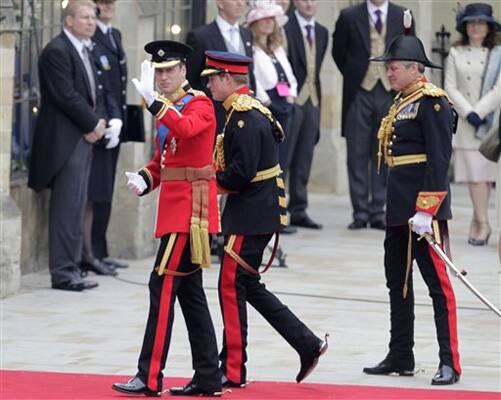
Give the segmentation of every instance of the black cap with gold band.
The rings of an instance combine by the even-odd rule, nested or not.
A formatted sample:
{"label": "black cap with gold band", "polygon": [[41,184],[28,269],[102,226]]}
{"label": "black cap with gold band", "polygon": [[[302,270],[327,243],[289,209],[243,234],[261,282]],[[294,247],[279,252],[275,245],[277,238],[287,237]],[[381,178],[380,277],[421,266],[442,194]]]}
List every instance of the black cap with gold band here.
{"label": "black cap with gold band", "polygon": [[181,62],[186,62],[187,55],[193,51],[192,47],[180,42],[168,40],[160,40],[158,41],[153,41],[146,44],[144,48],[146,52],[152,55],[151,62],[155,68],[170,68],[175,66]]}

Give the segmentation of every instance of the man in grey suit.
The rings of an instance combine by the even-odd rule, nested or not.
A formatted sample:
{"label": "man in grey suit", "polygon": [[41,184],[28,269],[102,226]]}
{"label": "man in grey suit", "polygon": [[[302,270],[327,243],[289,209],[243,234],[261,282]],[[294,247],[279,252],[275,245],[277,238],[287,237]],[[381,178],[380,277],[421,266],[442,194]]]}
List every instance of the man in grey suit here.
{"label": "man in grey suit", "polygon": [[48,43],[40,55],[39,66],[41,104],[33,141],[28,186],[38,192],[46,188],[52,189],[49,208],[49,266],[51,275],[52,287],[56,289],[79,291],[96,287],[98,283],[82,279],[79,267],[82,252],[84,207],[87,195],[88,178],[92,157],[92,144],[102,139],[106,126],[103,87],[99,82],[95,67],[86,44],[95,32],[96,26],[95,6],[91,0],[70,1],[64,11],[64,31]]}
{"label": "man in grey suit", "polygon": [[[369,62],[370,56],[381,56],[394,38],[404,33],[403,18],[404,9],[386,0],[366,0],[365,2],[343,9],[337,21],[333,37],[332,56],[343,77],[342,133],[347,143],[347,159],[350,194],[353,210],[353,220],[347,229],[364,229],[369,223],[371,228],[385,230],[384,212],[387,170],[383,165],[377,174],[377,132],[381,119],[385,116],[392,101],[393,96],[383,63]],[[410,31],[414,35],[414,23]]]}

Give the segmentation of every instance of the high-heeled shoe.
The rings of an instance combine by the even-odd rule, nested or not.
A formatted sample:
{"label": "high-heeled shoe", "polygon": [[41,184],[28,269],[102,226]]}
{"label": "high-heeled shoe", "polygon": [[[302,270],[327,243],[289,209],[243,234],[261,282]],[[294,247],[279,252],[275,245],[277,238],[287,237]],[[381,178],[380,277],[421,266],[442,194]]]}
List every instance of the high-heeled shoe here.
{"label": "high-heeled shoe", "polygon": [[472,219],[469,230],[468,237],[468,243],[472,245],[475,240],[475,238],[479,229],[479,223],[476,219]]}
{"label": "high-heeled shoe", "polygon": [[469,241],[470,244],[474,246],[482,246],[487,245],[492,231],[488,223],[489,222],[479,222],[480,229],[480,233],[479,237],[475,238],[471,238],[471,242]]}

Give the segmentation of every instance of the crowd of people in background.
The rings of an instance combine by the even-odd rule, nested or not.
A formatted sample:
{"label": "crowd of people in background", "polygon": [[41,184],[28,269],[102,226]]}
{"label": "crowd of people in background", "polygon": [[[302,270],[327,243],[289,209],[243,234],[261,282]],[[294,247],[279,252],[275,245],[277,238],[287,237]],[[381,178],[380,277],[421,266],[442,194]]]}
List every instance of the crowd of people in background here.
{"label": "crowd of people in background", "polygon": [[[136,377],[113,386],[116,391],[159,396],[172,328],[175,298],[179,299],[189,332],[195,376],[186,386],[170,389],[171,395],[220,395],[223,387],[246,386],[247,301],[297,350],[301,365],[295,381],[301,382],[312,372],[328,345],[297,318],[260,280],[263,252],[275,232],[294,234],[297,228],[323,229],[309,214],[308,185],[315,147],[319,140],[322,97],[320,72],[328,47],[328,30],[315,19],[320,0],[273,1],[216,0],[218,14],[213,22],[193,29],[184,43],[165,40],[149,42],[144,49],[152,58],[141,63],[141,78],[131,80],[156,122],[155,150],[149,163],[136,172],[126,172],[129,190],[140,197],[159,188],[155,236],[161,240],[149,280],[150,310]],[[383,361],[363,371],[371,375],[414,375],[414,308],[412,263],[415,258],[433,302],[440,361],[432,385],[454,384],[461,378],[454,293],[443,260],[435,257],[428,246],[430,236],[447,252],[451,199],[448,174],[454,130],[454,180],[467,183],[473,207],[468,243],[474,246],[487,245],[491,232],[487,213],[490,191],[496,179],[496,165],[479,154],[481,140],[499,130],[501,50],[498,33],[500,27],[489,4],[473,3],[458,11],[456,28],[462,37],[450,50],[446,65],[446,91],[427,81],[425,67],[442,68],[428,59],[422,42],[415,35],[412,12],[386,0],[370,0],[342,9],[332,35],[332,57],[343,77],[341,134],[346,138],[348,178],[353,215],[349,230],[370,228],[385,231],[385,274],[389,291],[391,332],[389,351]],[[37,191],[50,188],[49,225],[49,266],[53,289],[81,291],[97,287],[97,282],[83,279],[89,272],[112,276],[127,265],[109,258],[106,240],[119,150],[129,123],[126,100],[127,64],[120,31],[112,26],[116,0],[70,0],[64,10],[64,30],[43,49],[39,60],[41,104],[31,152],[29,187]],[[202,268],[211,264],[209,236],[222,230],[224,244],[218,289],[224,326],[222,350],[218,357],[215,333],[202,283]],[[227,195],[220,219],[217,192]]]}
{"label": "crowd of people in background", "polygon": [[[120,31],[111,25],[116,5],[114,0],[70,1],[64,12],[64,31],[46,46],[39,59],[42,103],[33,143],[29,185],[37,191],[49,187],[52,192],[49,215],[50,249],[50,268],[54,287],[73,290],[95,287],[96,283],[83,280],[81,276],[89,272],[112,276],[127,265],[109,258],[106,241],[120,143],[127,126],[126,88],[127,84],[127,64]],[[218,14],[213,22],[195,28],[187,34],[186,43],[195,49],[188,57],[188,80],[194,88],[210,94],[207,78],[200,77],[207,50],[229,51],[252,57],[254,62],[249,71],[249,86],[256,98],[269,108],[284,128],[286,139],[279,147],[280,165],[287,179],[289,225],[282,228],[282,233],[294,233],[299,228],[322,229],[322,225],[308,215],[308,183],[315,149],[320,133],[321,82],[320,73],[328,45],[328,29],[315,20],[319,0],[255,0],[216,0]],[[347,229],[385,229],[386,169],[384,165],[377,171],[377,132],[381,118],[386,114],[395,93],[390,87],[384,65],[368,59],[382,54],[395,37],[404,33],[402,21],[404,8],[386,0],[369,0],[342,10],[332,32],[332,58],[343,76],[341,133],[346,138],[349,191],[354,217]],[[474,210],[467,242],[475,246],[487,245],[491,232],[487,213],[490,193],[497,174],[496,164],[483,158],[478,149],[482,139],[493,129],[499,129],[500,88],[499,69],[501,54],[499,43],[499,26],[489,5],[475,2],[458,11],[456,28],[462,38],[451,47],[445,66],[445,87],[459,115],[458,130],[454,138],[454,181],[467,183]],[[214,101],[217,119],[217,133],[223,129],[224,111],[221,102]],[[84,3],[96,9],[83,16],[78,5]],[[57,121],[56,126],[47,131],[47,119]],[[81,222],[68,227],[65,221],[71,218]],[[54,135],[62,135],[56,146],[51,145]],[[415,34],[413,22],[409,34]],[[75,64],[85,75],[74,70]]]}

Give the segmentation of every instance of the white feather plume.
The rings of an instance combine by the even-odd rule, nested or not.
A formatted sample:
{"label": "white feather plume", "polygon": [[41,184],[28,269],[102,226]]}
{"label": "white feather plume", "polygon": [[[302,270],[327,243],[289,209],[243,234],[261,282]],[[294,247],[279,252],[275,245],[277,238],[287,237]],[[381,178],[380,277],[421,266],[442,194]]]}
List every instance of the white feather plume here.
{"label": "white feather plume", "polygon": [[408,9],[404,11],[403,20],[403,24],[405,29],[410,29],[412,25],[412,15],[410,10]]}

